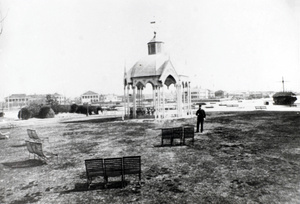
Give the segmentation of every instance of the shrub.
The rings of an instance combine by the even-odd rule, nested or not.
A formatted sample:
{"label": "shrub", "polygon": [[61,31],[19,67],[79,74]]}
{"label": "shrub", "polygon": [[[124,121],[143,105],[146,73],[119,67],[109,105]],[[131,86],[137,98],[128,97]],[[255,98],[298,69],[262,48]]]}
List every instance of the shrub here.
{"label": "shrub", "polygon": [[32,117],[32,113],[29,109],[25,107],[26,108],[22,108],[18,113],[18,118],[23,120],[27,120]]}
{"label": "shrub", "polygon": [[97,110],[92,106],[88,106],[88,108],[87,110],[87,106],[83,105],[79,105],[77,108],[76,113],[87,114],[87,111],[89,115],[92,115],[92,112],[94,112]]}
{"label": "shrub", "polygon": [[62,113],[69,113],[71,109],[71,106],[69,105],[60,105],[59,108],[60,106],[59,112]]}
{"label": "shrub", "polygon": [[50,106],[43,106],[40,110],[39,114],[39,118],[54,118],[55,116],[55,112],[52,110]]}
{"label": "shrub", "polygon": [[[82,105],[72,104],[70,107],[69,111],[70,113],[74,113],[87,114],[87,107],[86,105]],[[88,107],[88,111],[89,115],[92,115],[92,113],[97,114],[99,114],[99,111],[103,111],[101,107],[99,106],[93,106],[89,105]]]}
{"label": "shrub", "polygon": [[51,107],[55,113],[55,114],[62,113],[69,113],[71,110],[71,106],[69,105],[65,105],[53,104],[55,105],[51,105]]}
{"label": "shrub", "polygon": [[98,114],[100,110],[102,114],[103,110],[99,105],[97,108],[97,114]]}
{"label": "shrub", "polygon": [[94,112],[94,114],[99,114],[99,110],[100,111],[102,112],[102,108],[99,106],[89,106],[89,112],[92,111],[90,112]]}
{"label": "shrub", "polygon": [[4,112],[0,112],[0,117],[4,117],[5,113]]}
{"label": "shrub", "polygon": [[42,105],[34,103],[29,104],[26,108],[31,112],[31,117],[39,117],[39,115]]}
{"label": "shrub", "polygon": [[76,111],[76,113],[87,114],[87,108],[84,106],[80,105],[80,107],[79,105]]}
{"label": "shrub", "polygon": [[70,108],[70,113],[76,113],[77,109],[78,109],[78,105],[74,104],[72,104]]}

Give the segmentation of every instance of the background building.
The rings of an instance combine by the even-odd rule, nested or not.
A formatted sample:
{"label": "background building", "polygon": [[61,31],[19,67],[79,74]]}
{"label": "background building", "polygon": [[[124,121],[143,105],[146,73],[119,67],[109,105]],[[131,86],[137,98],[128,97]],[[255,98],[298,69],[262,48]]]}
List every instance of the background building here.
{"label": "background building", "polygon": [[29,100],[29,97],[25,94],[13,94],[7,97],[5,97],[5,102],[10,104],[8,105],[11,107],[21,107],[27,104]]}
{"label": "background building", "polygon": [[200,101],[200,100],[209,99],[215,99],[215,92],[208,89],[203,89],[196,87],[197,88],[192,88],[191,91],[191,99],[192,103],[196,103]]}
{"label": "background building", "polygon": [[114,94],[109,94],[105,95],[101,95],[100,98],[100,102],[106,102],[104,103],[111,102],[120,102],[122,101],[122,97],[120,97]]}
{"label": "background building", "polygon": [[81,103],[98,103],[100,100],[100,96],[99,94],[92,91],[89,91],[85,93],[80,96],[81,100]]}
{"label": "background building", "polygon": [[54,94],[53,95],[53,96],[57,101],[59,104],[66,104],[66,97],[60,94],[56,93]]}
{"label": "background building", "polygon": [[[46,94],[35,94],[31,95],[21,94],[12,94],[12,95],[5,97],[5,102],[3,105],[4,108],[9,108],[7,107],[14,108],[19,108],[30,104],[31,103],[42,104],[46,104]],[[58,102],[60,104],[65,104],[66,102],[66,97],[60,94],[56,93],[54,94],[47,94],[53,96]]]}

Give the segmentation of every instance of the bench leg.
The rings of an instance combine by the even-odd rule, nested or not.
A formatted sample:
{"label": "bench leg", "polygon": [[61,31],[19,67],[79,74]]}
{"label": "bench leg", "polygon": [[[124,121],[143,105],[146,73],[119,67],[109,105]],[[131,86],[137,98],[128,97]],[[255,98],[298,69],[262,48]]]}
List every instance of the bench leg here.
{"label": "bench leg", "polygon": [[139,185],[141,185],[141,171],[139,174]]}
{"label": "bench leg", "polygon": [[91,178],[88,178],[87,181],[87,186],[89,190],[90,188],[91,182]]}
{"label": "bench leg", "polygon": [[106,176],[104,176],[104,178],[105,182],[104,187],[107,188],[108,181],[108,177]]}

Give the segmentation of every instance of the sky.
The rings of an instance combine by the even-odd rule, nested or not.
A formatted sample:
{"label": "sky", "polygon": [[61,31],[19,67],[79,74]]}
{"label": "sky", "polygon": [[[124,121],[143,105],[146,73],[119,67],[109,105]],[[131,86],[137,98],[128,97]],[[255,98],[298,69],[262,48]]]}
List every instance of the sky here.
{"label": "sky", "polygon": [[[165,48],[178,74],[190,76],[191,87],[200,87],[204,89],[232,91],[278,91],[282,90],[281,80],[284,76],[286,90],[300,92],[299,27],[299,0],[163,0],[8,0],[0,0],[0,8],[3,30],[0,36],[0,72],[1,78],[0,99],[12,94],[38,94],[59,93],[71,97],[77,97],[89,90],[102,94],[123,94],[123,83],[124,69],[128,70],[140,59],[147,55],[147,43],[153,38],[153,32],[157,31],[157,38],[164,41]],[[151,25],[152,20],[157,23]]]}

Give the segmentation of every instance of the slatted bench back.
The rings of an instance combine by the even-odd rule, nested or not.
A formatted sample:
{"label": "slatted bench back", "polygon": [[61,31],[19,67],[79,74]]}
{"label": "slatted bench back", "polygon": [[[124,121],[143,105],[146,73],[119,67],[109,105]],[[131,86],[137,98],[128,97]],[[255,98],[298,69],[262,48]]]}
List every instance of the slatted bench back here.
{"label": "slatted bench back", "polygon": [[141,172],[141,156],[130,156],[128,157],[123,157],[123,166],[124,174],[140,174]]}
{"label": "slatted bench back", "polygon": [[173,130],[173,138],[175,139],[179,139],[177,138],[181,139],[183,135],[183,128],[181,127],[174,127]]}
{"label": "slatted bench back", "polygon": [[173,128],[163,128],[162,131],[162,139],[171,139],[173,135]]}
{"label": "slatted bench back", "polygon": [[123,174],[123,169],[122,158],[106,158],[108,159],[104,159],[105,173],[105,174],[107,177],[111,177],[122,176]]}
{"label": "slatted bench back", "polygon": [[185,140],[189,138],[190,139],[192,139],[192,143],[194,144],[194,134],[195,136],[194,130],[194,126],[185,126],[183,127],[184,129],[183,144],[185,144]]}
{"label": "slatted bench back", "polygon": [[194,138],[194,126],[185,126],[184,129],[184,138]]}
{"label": "slatted bench back", "polygon": [[93,177],[100,176],[104,176],[105,174],[105,173],[103,165],[103,159],[101,158],[97,159],[91,159],[85,160],[86,171],[87,175],[88,178]]}

